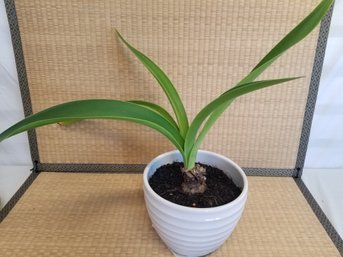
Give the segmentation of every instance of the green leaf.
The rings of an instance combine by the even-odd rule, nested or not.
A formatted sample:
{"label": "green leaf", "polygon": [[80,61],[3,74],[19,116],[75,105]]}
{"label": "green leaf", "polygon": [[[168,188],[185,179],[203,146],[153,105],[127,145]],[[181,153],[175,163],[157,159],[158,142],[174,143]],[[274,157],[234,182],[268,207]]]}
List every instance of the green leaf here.
{"label": "green leaf", "polygon": [[81,119],[76,119],[74,120],[64,121],[58,122],[59,125],[64,126],[69,126],[75,123],[77,123],[83,120]]}
{"label": "green leaf", "polygon": [[222,104],[215,109],[209,116],[194,143],[188,154],[188,156],[186,152],[186,157],[187,161],[186,161],[188,169],[189,169],[194,166],[195,161],[197,152],[202,142],[209,131],[210,129],[221,115],[235,99],[235,98],[232,99]]}
{"label": "green leaf", "polygon": [[183,145],[184,141],[179,132],[170,122],[156,112],[137,104],[116,100],[90,99],[70,102],[54,106],[30,116],[17,123],[2,133],[0,135],[0,142],[9,137],[27,130],[46,125],[61,122],[67,122],[82,119],[108,119],[125,120],[145,125],[158,131],[164,135],[183,153]]}
{"label": "green leaf", "polygon": [[184,138],[186,134],[189,126],[187,115],[184,106],[178,93],[170,80],[164,72],[148,57],[136,49],[127,42],[121,35],[118,31],[116,31],[117,35],[122,41],[145,66],[155,78],[158,82],[167,96],[170,103],[174,111],[177,121],[179,125],[180,133]]}
{"label": "green leaf", "polygon": [[[197,151],[199,147],[205,136],[213,124],[222,112],[238,97],[245,94],[267,87],[293,80],[300,78],[298,77],[294,77],[290,78],[286,78],[280,79],[259,81],[247,83],[231,89],[226,92],[211,102],[200,111],[196,116],[190,126],[189,131],[186,137],[185,141],[185,145],[186,165],[188,169],[194,166]],[[216,111],[215,116],[209,118],[208,123],[204,126],[202,131],[196,139],[198,131],[204,122],[213,111]]]}
{"label": "green leaf", "polygon": [[323,0],[316,8],[295,27],[278,43],[268,52],[246,77],[239,82],[238,85],[253,81],[255,79],[275,61],[279,57],[286,51],[293,46],[305,38],[320,22],[331,6],[335,0]]}
{"label": "green leaf", "polygon": [[[271,50],[267,54],[253,69],[249,74],[245,77],[232,89],[241,87],[248,83],[253,81],[261,74],[277,59],[285,52],[290,48],[299,42],[303,39],[318,25],[333,3],[333,0],[324,0],[319,3],[319,5],[306,17],[291,31]],[[191,141],[195,139],[196,131],[193,139],[194,130],[190,135],[190,139],[187,140],[187,135],[185,143],[185,150],[186,154],[192,155],[190,163],[195,158],[194,155],[196,154],[195,150],[203,139],[206,134],[210,128],[225,110],[231,103],[233,101],[227,101],[229,102],[220,105],[211,113],[206,122],[202,130],[199,134],[199,136],[194,148],[191,150],[190,148],[192,144]],[[190,151],[193,151],[191,154]]]}
{"label": "green leaf", "polygon": [[[126,101],[128,102],[137,104],[147,108],[153,111],[154,111],[162,116],[167,120],[168,120],[170,124],[174,126],[178,131],[179,129],[177,124],[171,115],[162,107],[156,104],[149,102],[141,100],[129,100],[131,101]],[[73,120],[61,122],[57,123],[62,126],[69,126],[80,121],[82,121],[82,119],[77,119]]]}
{"label": "green leaf", "polygon": [[158,105],[153,103],[140,100],[131,100],[127,102],[129,102],[137,104],[147,108],[153,111],[154,111],[162,116],[167,120],[169,121],[171,125],[173,125],[178,131],[179,129],[177,124],[171,115],[162,107]]}

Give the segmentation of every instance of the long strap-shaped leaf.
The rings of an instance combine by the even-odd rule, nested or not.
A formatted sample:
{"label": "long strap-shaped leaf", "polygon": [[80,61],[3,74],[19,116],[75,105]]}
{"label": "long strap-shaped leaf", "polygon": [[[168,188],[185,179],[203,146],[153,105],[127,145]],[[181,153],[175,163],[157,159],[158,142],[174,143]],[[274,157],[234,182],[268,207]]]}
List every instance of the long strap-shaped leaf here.
{"label": "long strap-shaped leaf", "polygon": [[129,102],[137,104],[147,108],[153,111],[154,111],[162,116],[167,120],[169,121],[171,125],[173,125],[178,131],[178,126],[173,118],[162,106],[149,102],[141,100],[131,100],[127,102]]}
{"label": "long strap-shaped leaf", "polygon": [[187,115],[183,104],[180,97],[172,83],[165,73],[148,57],[136,49],[127,42],[121,35],[118,31],[116,31],[117,35],[122,41],[134,54],[144,65],[148,69],[158,82],[167,96],[170,103],[174,111],[177,121],[179,125],[180,132],[183,137],[185,137],[189,126]]}
{"label": "long strap-shaped leaf", "polygon": [[303,39],[319,24],[321,20],[325,15],[335,0],[322,0],[314,10],[306,17],[295,27],[278,43],[269,51],[253,69],[247,76],[238,83],[238,85],[252,81],[255,79],[275,61],[281,55],[290,48],[299,42]]}
{"label": "long strap-shaped leaf", "polygon": [[[149,102],[141,100],[131,100],[126,102],[129,102],[134,103],[142,106],[154,111],[162,116],[167,120],[168,120],[171,125],[173,125],[179,131],[178,126],[172,116],[162,107],[156,104]],[[83,120],[81,119],[78,119],[74,120],[70,120],[57,123],[63,126],[68,126],[77,122],[79,122]]]}
{"label": "long strap-shaped leaf", "polygon": [[225,109],[233,100],[242,95],[267,87],[293,80],[299,77],[293,77],[291,78],[287,78],[271,80],[257,81],[244,84],[239,87],[231,89],[217,98],[211,102],[198,113],[194,119],[190,127],[187,135],[185,141],[185,154],[187,158],[186,164],[187,168],[191,168],[194,164],[197,150],[199,147],[206,134],[215,120],[210,120],[210,123],[205,126],[197,139],[196,140],[197,133],[199,129],[208,116],[215,111],[219,107],[224,105]]}
{"label": "long strap-shaped leaf", "polygon": [[[289,33],[259,62],[249,74],[236,85],[236,87],[239,87],[254,80],[265,70],[278,58],[286,51],[293,46],[299,42],[304,38],[317,26],[332,4],[334,0],[323,0],[318,6]],[[206,116],[203,121],[207,120],[202,130],[198,135],[204,135],[208,132],[210,128],[215,122],[231,103],[231,101],[229,101],[220,105],[211,113]],[[192,140],[195,140],[196,132],[194,138],[190,137],[186,138],[185,145],[185,152],[190,154]]]}
{"label": "long strap-shaped leaf", "polygon": [[27,130],[46,125],[61,122],[66,122],[81,119],[108,119],[125,120],[145,125],[158,131],[164,135],[183,153],[183,139],[176,128],[167,120],[156,112],[137,104],[123,101],[115,100],[92,99],[90,100],[83,100],[70,102],[54,106],[45,110],[32,115],[17,123],[2,133],[0,135],[0,142],[9,137]]}

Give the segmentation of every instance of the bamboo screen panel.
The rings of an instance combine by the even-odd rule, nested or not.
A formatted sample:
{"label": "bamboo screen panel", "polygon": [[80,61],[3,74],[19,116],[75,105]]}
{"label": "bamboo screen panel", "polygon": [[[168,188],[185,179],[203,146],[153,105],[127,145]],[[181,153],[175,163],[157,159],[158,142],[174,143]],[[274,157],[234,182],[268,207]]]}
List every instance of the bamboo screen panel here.
{"label": "bamboo screen panel", "polygon": [[[52,105],[72,100],[89,98],[146,99],[170,108],[165,96],[155,80],[113,34],[112,29],[116,28],[135,46],[156,61],[170,77],[179,91],[191,119],[209,101],[231,87],[253,68],[266,53],[316,5],[316,1],[308,0],[237,1],[177,0],[154,1],[110,0],[98,1],[86,0],[78,1],[58,0],[16,0],[16,7],[34,113]],[[289,76],[305,76],[305,78],[277,87],[263,90],[238,99],[212,129],[202,147],[229,156],[243,167],[294,168],[296,159],[318,33],[318,30],[272,66],[261,78],[275,78]],[[146,163],[156,155],[175,148],[160,134],[142,126],[121,121],[101,121],[91,120],[65,127],[55,125],[37,129],[39,153],[42,163],[102,163],[133,164]]]}

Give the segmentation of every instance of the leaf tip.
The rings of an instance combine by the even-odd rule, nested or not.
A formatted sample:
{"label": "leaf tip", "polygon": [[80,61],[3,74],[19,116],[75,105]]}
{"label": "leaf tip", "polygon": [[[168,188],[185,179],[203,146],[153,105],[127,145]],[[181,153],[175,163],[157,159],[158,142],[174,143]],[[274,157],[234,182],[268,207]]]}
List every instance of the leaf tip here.
{"label": "leaf tip", "polygon": [[116,36],[120,38],[121,38],[121,35],[117,29],[118,28],[113,27],[112,30],[112,31],[114,34]]}

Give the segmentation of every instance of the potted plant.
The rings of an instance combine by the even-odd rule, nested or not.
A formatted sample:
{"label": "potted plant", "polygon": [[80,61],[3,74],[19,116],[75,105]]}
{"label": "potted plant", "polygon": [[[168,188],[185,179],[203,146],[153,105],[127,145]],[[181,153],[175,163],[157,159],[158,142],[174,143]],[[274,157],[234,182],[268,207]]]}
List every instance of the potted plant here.
{"label": "potted plant", "polygon": [[[217,249],[229,236],[238,222],[244,208],[248,190],[247,178],[241,168],[228,158],[211,152],[199,150],[200,145],[214,123],[233,101],[240,96],[256,90],[294,80],[300,77],[294,77],[255,81],[272,63],[286,51],[307,36],[318,24],[332,4],[334,0],[324,0],[273,48],[266,55],[241,81],[208,104],[196,115],[193,121],[189,123],[185,109],[180,97],[167,75],[149,58],[131,45],[116,31],[117,35],[120,39],[144,65],[156,79],[166,95],[173,109],[176,119],[162,107],[153,103],[140,100],[126,101],[107,99],[92,99],[73,101],[54,106],[32,115],[20,121],[0,134],[0,141],[27,130],[41,126],[55,123],[68,124],[86,119],[113,119],[130,121],[148,126],[158,131],[168,138],[177,150],[160,155],[150,162],[144,170],[144,193],[148,211],[154,227],[162,239],[173,252],[185,256],[200,256],[208,254]],[[233,192],[231,199],[224,200],[211,197],[209,201],[202,201],[209,190],[212,173],[223,181],[225,189],[232,183]],[[165,176],[178,181],[177,185],[171,188],[169,182],[160,183]],[[183,197],[180,204],[178,199],[173,199],[176,192]]]}

